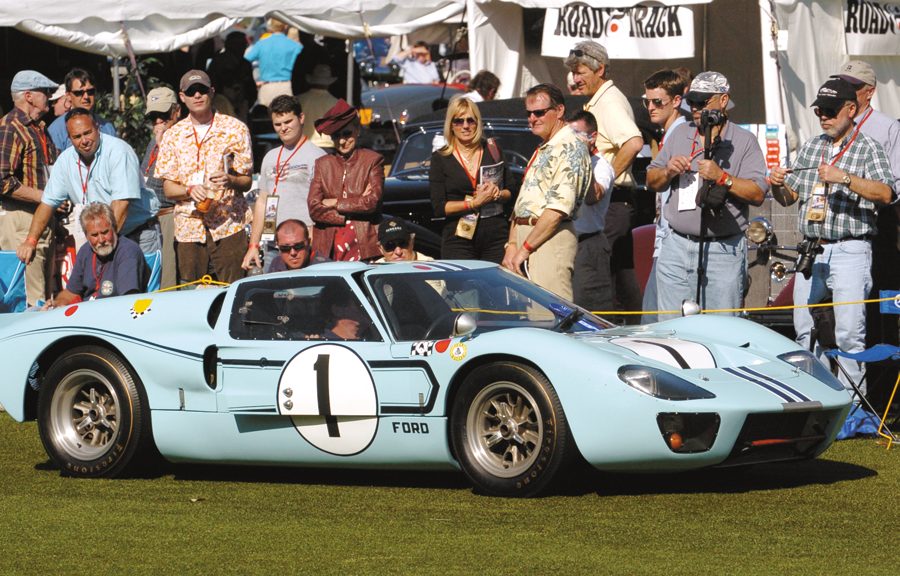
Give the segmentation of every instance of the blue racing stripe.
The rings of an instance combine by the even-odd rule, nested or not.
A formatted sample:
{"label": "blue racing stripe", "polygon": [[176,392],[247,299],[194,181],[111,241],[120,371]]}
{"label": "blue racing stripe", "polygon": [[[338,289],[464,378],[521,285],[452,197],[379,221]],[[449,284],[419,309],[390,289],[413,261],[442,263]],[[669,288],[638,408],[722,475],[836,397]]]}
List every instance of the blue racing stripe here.
{"label": "blue racing stripe", "polygon": [[773,384],[794,395],[802,401],[810,401],[810,399],[800,392],[792,387],[769,376],[760,373],[746,366],[740,367],[740,369],[758,378],[763,379]]}
{"label": "blue racing stripe", "polygon": [[743,374],[732,368],[724,368],[725,371],[733,375],[758,385],[778,396],[787,402],[796,402],[796,399],[761,380],[750,377],[749,375]]}

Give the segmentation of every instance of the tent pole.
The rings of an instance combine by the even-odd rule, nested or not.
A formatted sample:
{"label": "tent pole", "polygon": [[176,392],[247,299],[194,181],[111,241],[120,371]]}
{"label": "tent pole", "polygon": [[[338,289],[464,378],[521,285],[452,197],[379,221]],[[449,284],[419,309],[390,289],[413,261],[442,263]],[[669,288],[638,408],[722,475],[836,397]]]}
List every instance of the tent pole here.
{"label": "tent pole", "polygon": [[351,39],[347,39],[345,39],[345,48],[347,52],[347,77],[346,94],[347,96],[346,101],[352,106],[356,106],[353,98],[354,66],[354,60]]}
{"label": "tent pole", "polygon": [[114,56],[112,59],[112,69],[113,91],[113,98],[116,108],[120,108],[120,101],[121,103],[120,93],[119,60],[119,56]]}

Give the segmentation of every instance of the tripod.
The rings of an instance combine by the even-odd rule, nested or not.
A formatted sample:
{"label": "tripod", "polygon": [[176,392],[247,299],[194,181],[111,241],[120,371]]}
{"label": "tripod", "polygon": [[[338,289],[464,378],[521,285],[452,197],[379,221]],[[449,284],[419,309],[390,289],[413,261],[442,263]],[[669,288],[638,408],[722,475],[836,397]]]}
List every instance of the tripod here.
{"label": "tripod", "polygon": [[[697,275],[696,300],[697,304],[702,306],[701,297],[702,288],[706,273],[704,259],[704,249],[707,242],[705,232],[707,212],[713,213],[713,209],[705,206],[703,202],[699,201],[700,198],[707,198],[704,192],[715,184],[712,180],[704,180],[703,186],[699,191],[697,197],[697,204],[700,210],[699,245]],[[713,122],[704,122],[701,116],[701,123],[704,133],[704,160],[711,160],[715,151],[721,140],[719,136],[712,138],[712,129],[716,124]]]}

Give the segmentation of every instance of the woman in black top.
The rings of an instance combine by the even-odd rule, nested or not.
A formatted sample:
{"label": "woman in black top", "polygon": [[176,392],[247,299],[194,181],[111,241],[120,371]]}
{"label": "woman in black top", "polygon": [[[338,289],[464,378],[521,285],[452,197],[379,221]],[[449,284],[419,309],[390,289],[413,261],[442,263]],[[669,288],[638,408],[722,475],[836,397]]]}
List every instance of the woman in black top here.
{"label": "woman in black top", "polygon": [[432,154],[429,177],[432,205],[436,217],[446,217],[442,238],[441,257],[447,259],[479,259],[500,263],[504,256],[504,246],[508,239],[508,224],[503,214],[503,204],[512,198],[508,185],[510,178],[500,150],[492,140],[483,140],[480,112],[476,104],[464,97],[451,99],[444,124],[445,147]]}

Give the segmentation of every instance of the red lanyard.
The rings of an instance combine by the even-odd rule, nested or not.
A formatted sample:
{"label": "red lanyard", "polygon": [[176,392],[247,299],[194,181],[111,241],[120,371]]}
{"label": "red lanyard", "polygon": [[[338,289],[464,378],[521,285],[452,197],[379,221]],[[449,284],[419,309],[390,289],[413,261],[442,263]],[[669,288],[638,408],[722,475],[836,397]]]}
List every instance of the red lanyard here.
{"label": "red lanyard", "polygon": [[82,174],[82,166],[81,161],[79,156],[77,160],[79,175],[81,182],[83,195],[82,200],[82,204],[87,204],[86,199],[86,194],[88,189],[88,185],[90,177],[96,157],[88,169],[86,176]]}
{"label": "red lanyard", "polygon": [[525,180],[527,176],[527,174],[532,165],[535,160],[538,153],[539,149],[536,149],[529,161],[523,173],[522,182],[524,183]]}
{"label": "red lanyard", "polygon": [[199,168],[200,158],[202,146],[205,142],[211,131],[213,127],[215,119],[215,112],[213,114],[210,124],[205,133],[202,139],[198,140],[197,133],[193,123],[191,125],[193,132],[194,141],[197,148],[197,163]]}
{"label": "red lanyard", "polygon": [[[474,191],[477,186],[477,171],[475,175],[473,175],[469,172],[468,168],[459,151],[455,146],[454,153],[459,163],[463,169],[470,182]],[[481,147],[478,152],[478,158],[477,165],[480,166],[483,153],[483,149]]]}
{"label": "red lanyard", "polygon": [[859,132],[864,124],[872,113],[874,109],[870,107],[860,122],[856,125],[855,130],[855,132]]}
{"label": "red lanyard", "polygon": [[[859,132],[856,129],[853,133],[850,139],[847,143],[830,162],[829,165],[834,166],[836,163],[844,154],[854,142]],[[821,158],[821,162],[824,162],[825,154],[828,149],[827,145],[823,150]]]}
{"label": "red lanyard", "polygon": [[38,138],[41,144],[44,156],[44,162],[49,165],[51,162],[49,155],[47,141],[47,137],[42,127],[36,127]]}
{"label": "red lanyard", "polygon": [[152,167],[153,167],[158,155],[159,147],[158,145],[154,145],[154,147],[150,154],[149,160],[146,167],[145,172],[145,176],[149,176],[149,173]]}
{"label": "red lanyard", "polygon": [[290,161],[293,157],[300,149],[308,138],[304,135],[295,148],[282,165],[281,160],[281,155],[284,150],[284,146],[280,148],[276,161],[275,181],[273,189],[272,195],[277,195],[277,188],[281,177],[284,173],[288,166]]}
{"label": "red lanyard", "polygon": [[100,291],[103,273],[107,263],[101,265],[99,274],[98,276],[97,269],[97,257],[96,252],[93,256],[92,267],[93,273],[95,280],[95,288],[94,297],[96,298],[100,293]]}

